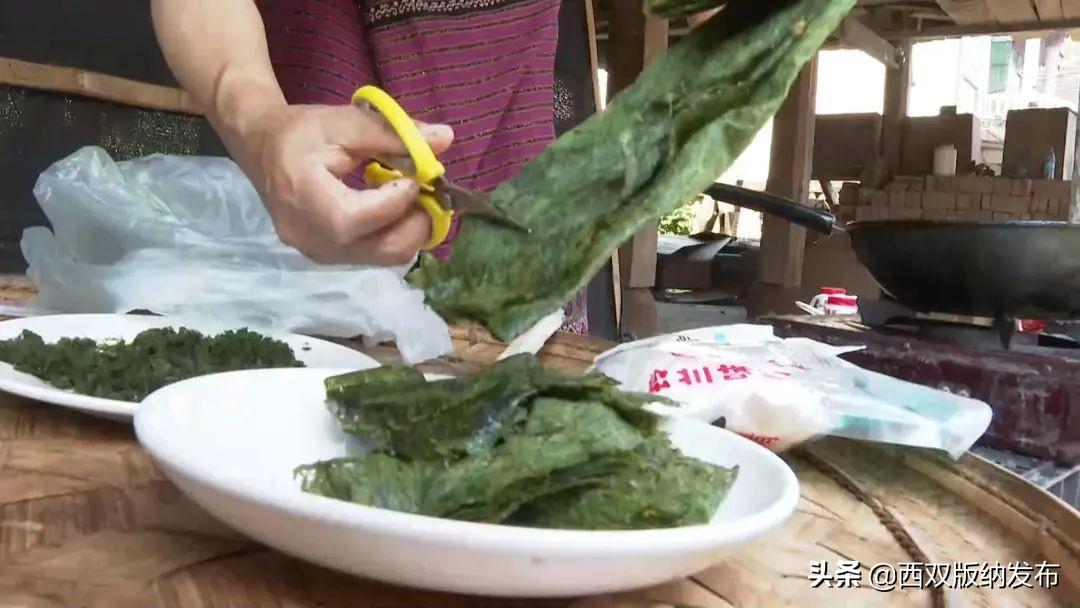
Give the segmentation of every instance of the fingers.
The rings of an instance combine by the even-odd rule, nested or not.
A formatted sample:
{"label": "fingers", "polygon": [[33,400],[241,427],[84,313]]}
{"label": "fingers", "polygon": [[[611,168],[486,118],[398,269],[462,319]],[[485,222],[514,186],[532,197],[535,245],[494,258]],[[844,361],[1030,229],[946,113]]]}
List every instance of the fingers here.
{"label": "fingers", "polygon": [[[372,156],[386,154],[403,154],[407,152],[400,138],[385,119],[374,111],[356,106],[328,106],[323,124],[323,134],[329,142],[340,146],[355,158],[368,158]],[[453,139],[453,131],[449,126],[424,123],[416,121],[418,128],[435,154],[440,154],[448,148]]]}
{"label": "fingers", "polygon": [[414,208],[400,221],[375,234],[351,243],[348,247],[332,248],[304,251],[305,255],[320,263],[327,264],[369,264],[379,266],[393,266],[407,264],[427,242],[430,236],[431,224],[429,216],[424,212]]}
{"label": "fingers", "polygon": [[317,261],[324,263],[367,263],[381,265],[395,265],[407,263],[428,240],[431,229],[430,217],[415,202],[420,189],[416,183],[407,179],[396,180],[380,187],[364,190],[353,190],[328,172],[322,171],[318,178],[312,180],[298,193],[307,203],[306,210],[310,215],[312,238],[306,239],[302,251]]}
{"label": "fingers", "polygon": [[312,190],[306,197],[312,206],[317,208],[328,224],[330,240],[337,246],[346,247],[358,240],[373,234],[401,220],[411,211],[417,209],[416,200],[420,187],[410,179],[399,179],[375,188],[356,190],[350,188],[328,172],[321,172],[319,179],[312,181]]}
{"label": "fingers", "polygon": [[359,248],[365,252],[365,257],[375,264],[384,265],[401,265],[410,262],[416,254],[429,240],[431,232],[431,219],[424,211],[413,210],[400,222],[388,228],[359,244]]}
{"label": "fingers", "polygon": [[[430,237],[431,220],[416,202],[420,187],[410,179],[397,180],[376,188],[358,191],[350,188],[339,178],[356,169],[360,162],[377,155],[406,153],[401,140],[381,117],[368,110],[350,106],[325,107],[303,106],[293,108],[283,124],[270,129],[259,158],[259,169],[252,179],[260,190],[281,240],[318,262],[329,264],[364,264],[397,265],[409,262]],[[435,153],[445,151],[454,137],[450,127],[416,123]]]}

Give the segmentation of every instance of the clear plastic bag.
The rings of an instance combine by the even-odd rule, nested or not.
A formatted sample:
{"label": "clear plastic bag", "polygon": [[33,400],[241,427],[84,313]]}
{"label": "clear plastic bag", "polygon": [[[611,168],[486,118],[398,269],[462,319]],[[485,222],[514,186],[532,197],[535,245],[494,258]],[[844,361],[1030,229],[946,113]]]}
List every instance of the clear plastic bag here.
{"label": "clear plastic bag", "polygon": [[903,381],[863,369],[838,357],[860,347],[836,347],[804,338],[775,338],[770,325],[735,325],[692,330],[621,345],[598,356],[594,369],[619,381],[624,389],[657,394],[680,402],[680,407],[654,406],[665,415],[686,416],[712,423],[723,417],[727,428],[779,452],[818,436],[827,435],[944,450],[957,459],[988,429],[992,410],[985,402]]}
{"label": "clear plastic bag", "polygon": [[20,246],[29,265],[28,275],[39,290],[37,307],[59,312],[123,312],[140,309],[186,318],[208,318],[237,325],[338,337],[362,336],[373,341],[395,340],[405,362],[414,363],[447,354],[452,350],[448,327],[423,301],[423,293],[404,282],[407,266],[388,268],[318,265],[279,240],[262,202],[245,175],[229,159],[157,155],[116,163],[99,147],[86,147],[49,167],[39,178],[33,192],[54,230],[36,226],[25,231]]}

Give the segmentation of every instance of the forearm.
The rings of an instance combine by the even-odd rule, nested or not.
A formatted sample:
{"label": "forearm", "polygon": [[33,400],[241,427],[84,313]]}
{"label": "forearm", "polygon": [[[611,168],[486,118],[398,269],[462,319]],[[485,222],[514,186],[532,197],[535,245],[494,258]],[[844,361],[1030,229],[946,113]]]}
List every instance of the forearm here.
{"label": "forearm", "polygon": [[204,111],[230,151],[237,155],[255,130],[266,110],[285,105],[285,100],[271,67],[263,22],[253,0],[152,0],[152,12],[156,34],[168,64],[181,85]]}

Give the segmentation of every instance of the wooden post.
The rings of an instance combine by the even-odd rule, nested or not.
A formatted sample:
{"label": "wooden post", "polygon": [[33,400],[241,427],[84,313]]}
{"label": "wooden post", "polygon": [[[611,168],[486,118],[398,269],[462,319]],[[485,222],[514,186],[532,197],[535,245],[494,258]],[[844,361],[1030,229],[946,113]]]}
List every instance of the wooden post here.
{"label": "wooden post", "polygon": [[889,171],[895,174],[900,172],[902,149],[902,130],[903,122],[907,114],[911,75],[911,63],[910,58],[912,47],[908,41],[900,46],[899,66],[895,68],[886,68],[886,74],[881,145],[884,162]]}
{"label": "wooden post", "polygon": [[[817,72],[816,56],[804,67],[774,119],[769,173],[766,190],[771,193],[791,199],[801,204],[807,204],[809,199],[809,183],[811,178],[815,112],[815,96]],[[806,234],[804,229],[776,216],[767,214],[763,216],[762,237],[759,264],[759,281],[751,295],[748,311],[754,316],[775,312],[783,313],[794,310],[794,300],[801,282],[803,258]]]}
{"label": "wooden post", "polygon": [[[589,54],[590,68],[592,79],[594,111],[598,113],[602,111],[605,100],[601,98],[601,91],[599,81],[599,61],[597,43],[596,20],[596,0],[585,0],[585,7]],[[619,252],[617,248],[612,252],[610,265],[612,282],[612,298],[614,310],[614,337],[618,338],[620,332],[622,309],[622,290],[621,281]]]}
{"label": "wooden post", "polygon": [[[654,57],[666,51],[668,36],[668,21],[644,13],[639,0],[613,0],[611,14],[609,48],[618,50],[609,54],[609,98],[633,83]],[[655,285],[657,245],[657,225],[652,221],[619,250],[619,272],[622,289],[622,309],[621,320],[622,330],[640,336],[654,335],[657,330],[657,311],[651,288]]]}
{"label": "wooden post", "polygon": [[[768,192],[792,199],[801,205],[809,202],[809,185],[812,165],[817,67],[816,57],[804,67],[774,120],[769,174],[766,188]],[[797,287],[801,282],[802,252],[805,239],[805,229],[773,215],[766,215],[763,227],[763,243],[759,278],[763,283]]]}

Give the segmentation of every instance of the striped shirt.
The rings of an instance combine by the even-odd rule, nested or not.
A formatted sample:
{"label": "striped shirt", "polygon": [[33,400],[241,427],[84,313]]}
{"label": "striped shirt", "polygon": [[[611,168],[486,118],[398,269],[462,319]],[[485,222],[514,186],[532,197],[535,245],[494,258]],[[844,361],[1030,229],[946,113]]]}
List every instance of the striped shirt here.
{"label": "striped shirt", "polygon": [[[363,84],[377,84],[395,98],[413,117],[426,122],[449,124],[456,131],[453,146],[441,156],[448,178],[465,187],[487,192],[518,174],[522,165],[555,140],[553,109],[554,60],[558,38],[559,0],[262,0],[258,2],[263,17],[274,70],[289,102],[317,104],[347,103],[354,90]],[[587,333],[583,295],[569,305],[566,329]],[[458,228],[455,222],[448,242],[433,253],[442,260],[447,256]]]}

